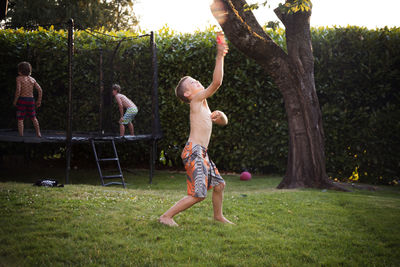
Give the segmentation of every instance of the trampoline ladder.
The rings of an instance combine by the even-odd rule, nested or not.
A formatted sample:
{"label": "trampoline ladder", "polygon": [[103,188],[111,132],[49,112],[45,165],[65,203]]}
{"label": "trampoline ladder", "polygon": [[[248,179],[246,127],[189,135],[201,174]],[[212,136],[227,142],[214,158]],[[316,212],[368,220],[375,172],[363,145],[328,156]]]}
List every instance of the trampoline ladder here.
{"label": "trampoline ladder", "polygon": [[[125,188],[126,188],[126,184],[125,184],[120,164],[115,144],[114,140],[109,140],[111,143],[113,148],[114,156],[115,157],[109,158],[99,158],[97,153],[96,144],[94,139],[91,139],[91,143],[95,158],[100,178],[103,186],[114,185],[121,185]],[[117,162],[118,172],[120,173],[113,175],[103,175],[103,173],[101,169],[101,162],[106,162],[113,161]],[[104,180],[111,179],[115,179],[120,177],[121,181],[122,182],[111,182],[105,183]],[[103,142],[104,144],[104,141],[100,141]]]}

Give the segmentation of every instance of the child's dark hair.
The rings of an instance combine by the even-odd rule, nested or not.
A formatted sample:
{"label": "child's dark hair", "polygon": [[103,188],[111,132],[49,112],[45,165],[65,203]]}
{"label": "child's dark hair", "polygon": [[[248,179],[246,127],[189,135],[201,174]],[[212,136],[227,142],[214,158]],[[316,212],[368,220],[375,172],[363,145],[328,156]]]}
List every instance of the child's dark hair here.
{"label": "child's dark hair", "polygon": [[116,84],[113,84],[112,86],[112,90],[116,90],[119,94],[121,92],[121,88],[120,85]]}
{"label": "child's dark hair", "polygon": [[30,63],[28,62],[20,62],[18,65],[18,72],[22,74],[22,75],[26,75],[27,76],[31,75],[32,68]]}
{"label": "child's dark hair", "polygon": [[182,100],[183,102],[188,103],[189,103],[189,100],[184,96],[185,90],[186,92],[184,85],[183,87],[183,82],[188,78],[191,76],[186,76],[182,78],[181,79],[178,84],[176,88],[175,87],[175,92],[176,96]]}

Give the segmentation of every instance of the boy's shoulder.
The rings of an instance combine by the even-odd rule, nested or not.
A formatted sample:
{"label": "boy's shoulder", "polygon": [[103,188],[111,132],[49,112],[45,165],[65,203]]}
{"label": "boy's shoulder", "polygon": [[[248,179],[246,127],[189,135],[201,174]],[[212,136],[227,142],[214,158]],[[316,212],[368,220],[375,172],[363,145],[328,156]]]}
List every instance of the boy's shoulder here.
{"label": "boy's shoulder", "polygon": [[36,81],[32,76],[28,75],[18,75],[16,79],[19,80],[29,80],[33,82],[37,82]]}
{"label": "boy's shoulder", "polygon": [[118,93],[115,95],[115,99],[118,101],[122,101],[122,98],[125,96],[122,94]]}
{"label": "boy's shoulder", "polygon": [[199,109],[203,106],[207,106],[208,105],[207,103],[207,99],[203,99],[199,101],[198,101],[194,99],[193,99],[188,103],[190,111],[196,111],[201,110]]}

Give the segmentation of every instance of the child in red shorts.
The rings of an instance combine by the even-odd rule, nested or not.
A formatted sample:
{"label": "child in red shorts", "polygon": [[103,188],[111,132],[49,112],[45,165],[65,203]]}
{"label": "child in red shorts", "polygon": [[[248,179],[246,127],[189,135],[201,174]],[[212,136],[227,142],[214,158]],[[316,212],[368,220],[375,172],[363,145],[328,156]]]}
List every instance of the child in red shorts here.
{"label": "child in red shorts", "polygon": [[33,90],[35,87],[38,92],[38,99],[36,103],[37,108],[41,106],[42,94],[42,90],[40,86],[31,75],[32,68],[29,62],[20,62],[18,65],[18,73],[19,75],[16,79],[16,86],[15,97],[13,103],[13,105],[17,107],[17,112],[16,112],[18,124],[18,131],[20,136],[23,136],[24,130],[24,118],[27,117],[31,119],[33,123],[36,133],[37,137],[41,137],[39,123],[36,117],[35,104],[35,100],[33,94]]}
{"label": "child in red shorts", "polygon": [[[225,182],[220,175],[214,163],[210,160],[207,152],[207,148],[210,140],[212,129],[212,124],[226,125],[228,122],[226,115],[220,111],[211,112],[207,102],[207,98],[214,94],[221,85],[223,77],[223,68],[224,58],[228,50],[227,43],[219,41],[217,44],[217,53],[212,82],[206,90],[200,82],[188,76],[182,78],[175,90],[176,95],[183,101],[190,104],[190,133],[188,141],[182,153],[182,158],[187,174],[187,187],[188,195],[180,200],[159,218],[160,222],[169,226],[179,226],[173,219],[175,215],[189,208],[195,204],[205,199],[208,190],[213,188],[213,193],[212,198],[214,213],[214,219],[224,223],[232,223],[223,216],[222,210],[223,194]],[[223,33],[218,33],[217,40],[224,40]]]}

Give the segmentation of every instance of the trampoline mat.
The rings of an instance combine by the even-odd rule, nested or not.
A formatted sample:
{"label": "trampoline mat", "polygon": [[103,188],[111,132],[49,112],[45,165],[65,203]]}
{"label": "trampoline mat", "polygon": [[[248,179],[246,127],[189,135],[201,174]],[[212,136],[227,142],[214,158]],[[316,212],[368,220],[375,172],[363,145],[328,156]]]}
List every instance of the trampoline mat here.
{"label": "trampoline mat", "polygon": [[[19,136],[18,131],[11,129],[0,129],[0,141],[9,142],[37,143],[65,143],[67,138],[66,137],[66,131],[55,131],[49,130],[41,131],[42,137],[38,138],[33,130],[24,130],[24,136]],[[144,140],[149,140],[153,139],[152,134],[142,135],[126,135],[122,137],[116,134],[104,134],[100,135],[98,132],[72,132],[72,143],[83,143],[88,142],[92,139],[98,141],[106,141],[113,140],[116,142],[124,142]]]}

